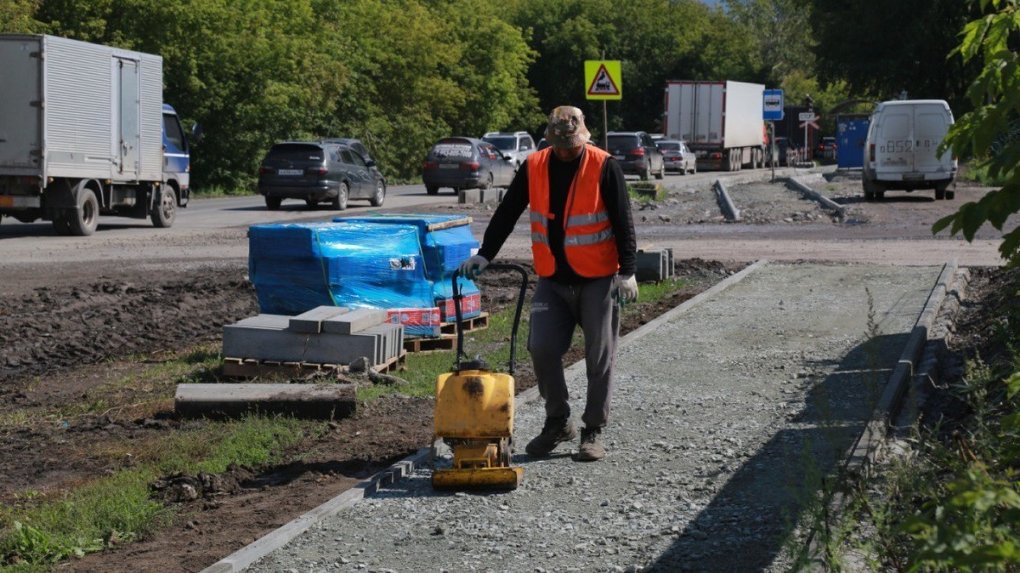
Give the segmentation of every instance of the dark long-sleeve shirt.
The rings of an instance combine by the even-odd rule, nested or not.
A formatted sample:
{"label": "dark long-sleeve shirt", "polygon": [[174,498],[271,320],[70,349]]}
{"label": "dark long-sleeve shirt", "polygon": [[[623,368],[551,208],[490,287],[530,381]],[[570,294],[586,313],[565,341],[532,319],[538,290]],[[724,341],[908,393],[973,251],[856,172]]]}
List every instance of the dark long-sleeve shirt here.
{"label": "dark long-sleeve shirt", "polygon": [[[610,157],[604,164],[600,182],[600,190],[610,221],[617,246],[621,275],[634,275],[636,268],[636,239],[625,178],[617,161]],[[556,262],[556,269],[552,279],[560,283],[573,284],[587,280],[574,272],[567,262],[564,247],[564,230],[560,222],[565,220],[564,213],[569,189],[580,164],[581,156],[565,163],[552,154],[549,163],[549,206],[555,223],[548,226],[549,243]],[[492,262],[529,203],[527,162],[521,166],[486,229],[481,247],[478,254]]]}

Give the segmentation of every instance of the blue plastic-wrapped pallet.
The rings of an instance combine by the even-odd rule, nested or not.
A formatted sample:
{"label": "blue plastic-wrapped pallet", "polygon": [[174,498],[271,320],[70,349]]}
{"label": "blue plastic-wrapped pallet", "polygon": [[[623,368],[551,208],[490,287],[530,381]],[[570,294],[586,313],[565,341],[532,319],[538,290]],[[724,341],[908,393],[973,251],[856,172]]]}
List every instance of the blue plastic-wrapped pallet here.
{"label": "blue plastic-wrapped pallet", "polygon": [[249,228],[249,276],[255,288],[262,313],[296,315],[321,305],[382,308],[434,308],[433,283],[426,277],[417,228],[410,225],[402,225],[362,223],[338,225],[334,223],[257,224]]}
{"label": "blue plastic-wrapped pallet", "polygon": [[472,234],[470,226],[471,218],[456,215],[408,214],[381,214],[371,216],[351,218],[345,217],[334,218],[335,222],[369,223],[403,225],[414,225],[418,230],[428,278],[434,281],[438,281],[444,278],[448,279],[453,271],[457,269],[461,262],[477,252],[479,244]]}
{"label": "blue plastic-wrapped pallet", "polygon": [[[398,225],[413,225],[418,229],[426,270],[426,276],[435,283],[434,297],[435,303],[441,310],[444,322],[454,320],[451,296],[451,277],[462,261],[476,253],[479,246],[470,229],[471,218],[457,215],[411,214],[380,214],[363,217],[338,217],[333,221],[354,224],[372,223]],[[464,319],[475,317],[481,313],[479,290],[473,282],[464,278],[461,283],[463,296],[462,309]]]}

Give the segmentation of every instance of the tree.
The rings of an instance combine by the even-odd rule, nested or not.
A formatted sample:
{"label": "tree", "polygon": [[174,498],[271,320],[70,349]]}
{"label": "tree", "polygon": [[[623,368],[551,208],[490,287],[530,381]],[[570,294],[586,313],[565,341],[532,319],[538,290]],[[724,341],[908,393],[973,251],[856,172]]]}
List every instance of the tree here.
{"label": "tree", "polygon": [[742,28],[745,35],[757,46],[754,62],[756,67],[760,69],[767,85],[779,85],[791,74],[813,75],[815,59],[812,49],[815,42],[810,20],[810,3],[805,0],[727,0],[726,4],[732,17]]}
{"label": "tree", "polygon": [[[557,105],[574,105],[584,109],[589,119],[601,116],[601,103],[589,103],[585,97],[583,61],[599,59],[620,60],[622,64],[623,102],[609,102],[610,129],[660,130],[664,86],[668,79],[754,79],[751,46],[746,36],[722,10],[710,8],[698,0],[634,0],[622,3],[605,0],[517,0],[508,4],[507,17],[524,31],[530,45],[539,55],[528,72],[528,79],[537,92],[542,111],[547,112]],[[600,122],[588,120],[590,129],[600,131]]]}
{"label": "tree", "polygon": [[844,79],[854,95],[874,95],[879,98],[892,99],[905,89],[912,98],[947,99],[955,109],[962,99],[967,83],[962,61],[957,58],[947,60],[946,56],[956,44],[956,33],[968,19],[968,3],[957,0],[811,0],[811,21],[817,40],[815,51],[819,78],[824,83]]}
{"label": "tree", "polygon": [[37,33],[43,31],[43,25],[34,18],[41,0],[5,0],[0,6],[0,33]]}
{"label": "tree", "polygon": [[[951,55],[959,55],[965,63],[980,62],[984,66],[967,91],[967,96],[974,109],[961,117],[950,130],[938,153],[950,148],[959,156],[973,156],[986,168],[991,177],[1004,181],[1001,188],[987,194],[978,201],[966,203],[954,214],[937,221],[933,227],[934,234],[950,226],[952,235],[960,233],[970,242],[979,228],[987,222],[1001,231],[1007,218],[1020,210],[1020,131],[1017,127],[1020,116],[1020,58],[1017,51],[1020,24],[1018,0],[980,0],[981,9],[991,8],[992,12],[967,23],[963,28],[960,42]],[[1020,228],[1005,233],[999,250],[1003,257],[1015,265],[1020,253]]]}

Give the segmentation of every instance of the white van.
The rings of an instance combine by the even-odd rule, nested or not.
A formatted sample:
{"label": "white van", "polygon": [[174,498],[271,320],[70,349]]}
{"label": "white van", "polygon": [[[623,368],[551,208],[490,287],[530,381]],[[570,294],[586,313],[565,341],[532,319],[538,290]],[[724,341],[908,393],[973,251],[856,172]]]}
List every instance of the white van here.
{"label": "white van", "polygon": [[890,189],[910,191],[918,189],[934,189],[936,199],[954,199],[955,192],[947,189],[957,175],[957,161],[948,150],[939,157],[935,153],[955,119],[945,100],[900,100],[880,103],[872,114],[866,140],[866,155],[863,166],[863,192],[866,200],[881,199],[885,191]]}

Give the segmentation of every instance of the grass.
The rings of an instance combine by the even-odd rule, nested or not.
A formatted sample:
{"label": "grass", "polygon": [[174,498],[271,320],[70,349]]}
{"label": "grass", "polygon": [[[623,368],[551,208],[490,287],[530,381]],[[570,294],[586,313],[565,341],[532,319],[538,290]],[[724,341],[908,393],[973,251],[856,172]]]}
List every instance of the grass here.
{"label": "grass", "polygon": [[246,187],[234,187],[230,188],[226,187],[213,185],[196,189],[192,189],[193,198],[199,199],[210,198],[217,198],[241,196],[249,196],[257,194],[254,190]]}
{"label": "grass", "polygon": [[966,169],[962,169],[960,173],[960,178],[966,180],[973,181],[985,186],[994,187],[1000,187],[1005,184],[1005,180],[1001,175],[996,177],[991,177],[988,172],[988,162],[983,162],[973,161],[968,163]]}
{"label": "grass", "polygon": [[0,509],[0,573],[42,571],[63,560],[141,537],[172,520],[175,510],[150,497],[149,485],[159,476],[180,472],[187,474],[224,472],[230,464],[254,466],[272,461],[275,457],[321,423],[309,423],[286,418],[250,416],[240,420],[210,424],[201,429],[173,434],[149,444],[139,452],[138,466],[123,469],[59,495],[24,495],[22,503]]}
{"label": "grass", "polygon": [[[275,461],[279,455],[304,436],[321,432],[323,423],[254,415],[239,420],[199,424],[191,429],[167,433],[153,439],[114,441],[92,451],[94,458],[122,467],[111,475],[80,484],[65,492],[20,491],[13,503],[0,508],[0,573],[45,571],[60,561],[139,538],[167,523],[175,515],[175,510],[150,497],[149,485],[160,476],[178,472],[187,474],[224,472],[231,464],[257,466]],[[208,381],[215,377],[221,358],[215,344],[204,344],[185,356],[150,364],[141,371],[119,377],[90,392],[90,398],[74,406],[56,411],[19,411],[0,418],[0,428],[7,429],[42,423],[53,423],[84,415],[121,412],[125,408],[146,409],[146,404],[165,404],[172,389],[180,382]],[[142,402],[125,406],[123,392],[139,392]]]}
{"label": "grass", "polygon": [[[986,362],[979,357],[969,360],[961,380],[933,391],[933,398],[948,406],[940,408],[940,419],[917,424],[904,442],[907,451],[848,484],[849,509],[843,519],[844,529],[829,545],[836,548],[832,562],[839,571],[840,551],[853,554],[861,563],[871,564],[873,570],[920,571],[1020,571],[1020,350],[1020,333],[1016,332],[1017,310],[1008,303],[995,314],[998,323],[995,359]],[[1015,279],[999,287],[1015,294],[1019,285]]]}
{"label": "grass", "polygon": [[[451,371],[456,361],[455,350],[429,353],[412,353],[407,356],[407,370],[400,375],[410,383],[402,387],[374,386],[358,388],[358,400],[369,400],[384,395],[397,392],[413,396],[433,396],[436,378],[442,373]],[[479,354],[492,369],[505,370],[510,358],[510,339],[514,309],[512,305],[490,315],[488,328],[464,334],[464,351],[470,359]],[[667,298],[687,285],[683,279],[671,279],[657,283],[639,284],[639,301],[647,303],[655,303]],[[531,359],[527,347],[530,305],[526,303],[523,309],[517,339],[515,362],[519,364],[529,364]],[[638,310],[634,305],[628,305],[623,308],[624,315]],[[582,337],[579,331],[575,332],[574,345],[581,344]]]}

